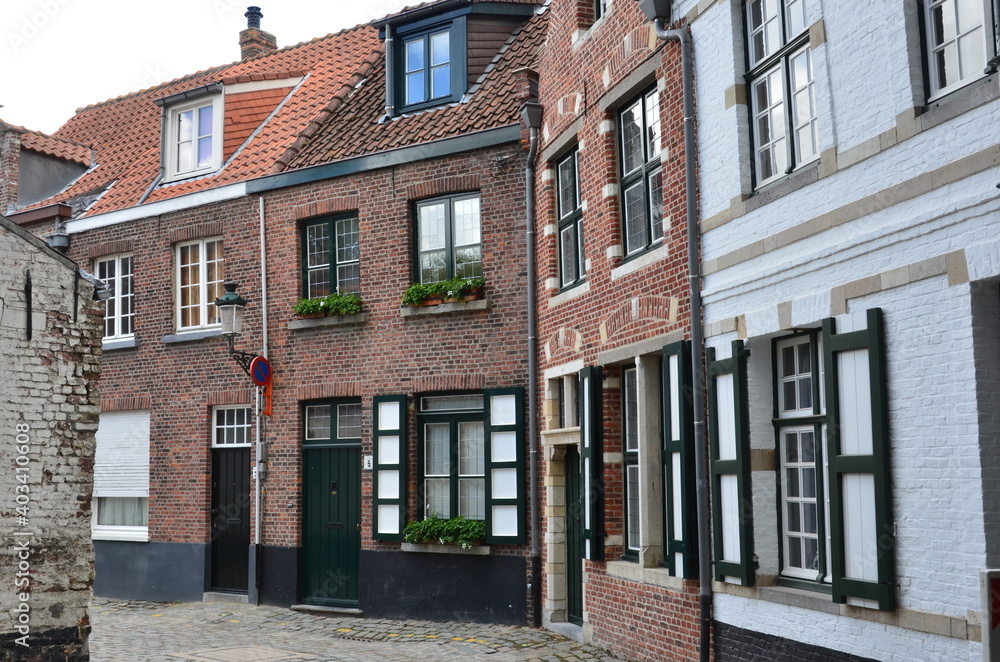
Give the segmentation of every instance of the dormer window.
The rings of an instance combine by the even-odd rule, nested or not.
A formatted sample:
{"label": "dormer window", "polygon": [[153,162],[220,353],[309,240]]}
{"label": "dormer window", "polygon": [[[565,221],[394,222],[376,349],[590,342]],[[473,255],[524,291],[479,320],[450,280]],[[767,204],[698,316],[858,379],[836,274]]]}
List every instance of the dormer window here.
{"label": "dormer window", "polygon": [[395,92],[398,112],[406,112],[439,105],[459,100],[466,89],[465,26],[467,21],[460,17],[451,21],[428,25],[424,22],[399,30],[396,38],[395,59]]}
{"label": "dormer window", "polygon": [[162,148],[162,161],[165,182],[209,173],[219,169],[223,160],[223,97],[221,85],[211,85],[204,88],[175,95],[158,101],[164,108],[164,140]]}
{"label": "dormer window", "polygon": [[423,34],[404,41],[404,54],[405,102],[407,106],[430,100],[451,96],[451,71],[450,30],[443,30],[433,33]]}

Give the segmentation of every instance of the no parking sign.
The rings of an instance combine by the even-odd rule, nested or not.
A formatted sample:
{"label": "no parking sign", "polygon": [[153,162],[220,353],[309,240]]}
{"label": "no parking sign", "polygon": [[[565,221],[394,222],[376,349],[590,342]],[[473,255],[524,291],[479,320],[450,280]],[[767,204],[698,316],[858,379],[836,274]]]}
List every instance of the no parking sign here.
{"label": "no parking sign", "polygon": [[261,356],[255,356],[252,360],[249,366],[249,375],[254,384],[261,387],[265,386],[270,382],[272,374],[271,366],[267,359]]}

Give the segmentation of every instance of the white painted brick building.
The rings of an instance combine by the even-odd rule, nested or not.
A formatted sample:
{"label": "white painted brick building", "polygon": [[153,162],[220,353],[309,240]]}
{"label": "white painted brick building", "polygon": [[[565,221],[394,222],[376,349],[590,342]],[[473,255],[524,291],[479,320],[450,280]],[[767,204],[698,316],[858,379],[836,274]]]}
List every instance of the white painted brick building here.
{"label": "white painted brick building", "polygon": [[[674,18],[687,18],[694,40],[706,343],[718,361],[732,357],[736,340],[750,354],[709,374],[716,546],[714,615],[716,660],[789,660],[972,661],[982,659],[982,570],[1000,566],[1000,450],[1000,287],[998,73],[982,73],[997,51],[991,1],[892,0],[840,3],[818,0],[674,2]],[[863,347],[835,344],[851,323]]]}

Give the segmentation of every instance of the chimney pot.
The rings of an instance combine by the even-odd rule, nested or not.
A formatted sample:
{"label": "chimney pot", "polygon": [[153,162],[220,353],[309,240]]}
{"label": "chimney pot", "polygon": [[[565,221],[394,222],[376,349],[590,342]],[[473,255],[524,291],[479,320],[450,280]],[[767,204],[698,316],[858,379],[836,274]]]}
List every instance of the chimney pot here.
{"label": "chimney pot", "polygon": [[260,22],[263,15],[259,6],[249,6],[245,15],[248,22],[248,28],[260,28],[261,23]]}

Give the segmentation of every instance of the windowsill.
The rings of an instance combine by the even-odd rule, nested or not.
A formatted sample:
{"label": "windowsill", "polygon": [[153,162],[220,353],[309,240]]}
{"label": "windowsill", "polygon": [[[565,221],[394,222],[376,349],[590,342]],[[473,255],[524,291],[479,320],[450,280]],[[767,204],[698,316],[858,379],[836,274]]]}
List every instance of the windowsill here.
{"label": "windowsill", "polygon": [[124,349],[130,349],[138,347],[138,343],[135,337],[129,338],[120,338],[106,339],[102,340],[102,350],[105,352]]}
{"label": "windowsill", "polygon": [[400,307],[401,316],[403,317],[436,315],[467,312],[485,311],[490,309],[489,300],[485,298],[466,302],[444,303],[432,306],[408,306],[404,305]]}
{"label": "windowsill", "polygon": [[401,544],[401,551],[411,553],[415,552],[420,553],[448,554],[465,555],[476,555],[483,556],[491,554],[491,547],[487,545],[480,545],[467,548],[463,548],[457,545],[428,544],[424,543],[407,543],[405,542]]}
{"label": "windowsill", "polygon": [[222,336],[221,327],[192,331],[184,331],[162,337],[162,342],[166,344],[179,343],[202,340],[204,339]]}
{"label": "windowsill", "polygon": [[977,107],[994,100],[1000,96],[996,84],[1000,74],[995,73],[968,84],[945,95],[928,102],[919,113],[920,131],[926,130],[959,116]]}
{"label": "windowsill", "polygon": [[105,541],[138,542],[145,543],[149,542],[148,529],[144,527],[138,528],[131,528],[127,531],[125,526],[120,528],[111,527],[106,529],[100,529],[96,528],[92,530],[91,539],[97,541]]}
{"label": "windowsill", "polygon": [[363,313],[353,315],[336,315],[324,317],[312,318],[299,318],[290,320],[287,325],[288,330],[300,330],[311,329],[334,326],[350,326],[363,324],[367,322],[367,314]]}
{"label": "windowsill", "polygon": [[574,445],[580,443],[580,427],[571,427],[558,429],[541,431],[541,437],[544,445]]}
{"label": "windowsill", "polygon": [[668,570],[661,568],[643,568],[635,561],[623,561],[609,561],[606,565],[608,576],[620,579],[654,585],[673,590],[684,590],[688,580],[670,574]]}
{"label": "windowsill", "polygon": [[819,177],[820,160],[817,159],[781,178],[757,188],[753,193],[744,203],[744,213],[748,213],[773,202],[817,181]]}
{"label": "windowsill", "polygon": [[633,257],[627,259],[622,265],[611,270],[611,280],[613,281],[637,272],[649,266],[657,263],[667,258],[670,252],[668,244],[663,243],[657,247],[638,253]]}
{"label": "windowsill", "polygon": [[549,308],[554,307],[588,293],[590,289],[589,281],[583,281],[583,282],[560,292],[549,299],[548,304]]}

